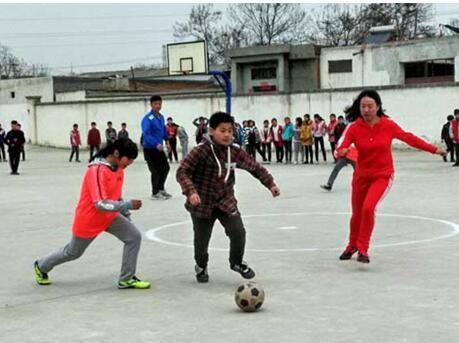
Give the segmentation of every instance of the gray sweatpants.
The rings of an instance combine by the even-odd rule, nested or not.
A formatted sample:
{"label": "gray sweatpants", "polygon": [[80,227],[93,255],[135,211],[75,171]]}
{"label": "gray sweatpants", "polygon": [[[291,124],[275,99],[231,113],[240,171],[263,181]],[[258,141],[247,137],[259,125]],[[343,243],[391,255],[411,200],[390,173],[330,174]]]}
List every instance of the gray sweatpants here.
{"label": "gray sweatpants", "polygon": [[299,141],[293,141],[293,142],[294,162],[299,163],[298,157],[299,153],[301,157],[301,163],[305,162],[304,161],[304,148],[303,144]]}
{"label": "gray sweatpants", "polygon": [[[120,277],[120,281],[125,281],[130,279],[135,275],[136,271],[137,259],[141,242],[141,233],[130,221],[121,215],[118,215],[113,221],[106,231],[116,237],[124,243],[124,247]],[[38,266],[42,272],[47,273],[51,271],[57,265],[74,260],[80,257],[95,238],[95,237],[86,239],[73,236],[71,240],[67,245],[44,258],[38,260]]]}
{"label": "gray sweatpants", "polygon": [[330,176],[327,183],[330,187],[332,187],[334,183],[336,178],[341,170],[349,164],[355,169],[355,162],[346,158],[338,158]]}
{"label": "gray sweatpants", "polygon": [[188,140],[180,140],[181,147],[182,151],[182,161],[185,158],[188,153]]}

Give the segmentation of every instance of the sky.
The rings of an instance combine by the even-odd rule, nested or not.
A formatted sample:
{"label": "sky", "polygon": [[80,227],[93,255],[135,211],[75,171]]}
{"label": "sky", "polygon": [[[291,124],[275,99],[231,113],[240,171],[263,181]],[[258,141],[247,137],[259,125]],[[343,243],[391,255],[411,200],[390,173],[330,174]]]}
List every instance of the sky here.
{"label": "sky", "polygon": [[[173,26],[176,21],[186,21],[193,4],[87,4],[0,4],[0,44],[10,47],[15,55],[22,58],[31,64],[46,64],[50,69],[52,74],[67,74],[71,71],[77,73],[104,70],[126,69],[137,64],[160,64],[162,60],[162,46],[175,41],[173,34]],[[448,23],[451,18],[459,18],[459,4],[434,4],[434,23]],[[227,4],[215,4],[215,8],[225,11]],[[307,9],[316,8],[319,4],[302,4]]]}

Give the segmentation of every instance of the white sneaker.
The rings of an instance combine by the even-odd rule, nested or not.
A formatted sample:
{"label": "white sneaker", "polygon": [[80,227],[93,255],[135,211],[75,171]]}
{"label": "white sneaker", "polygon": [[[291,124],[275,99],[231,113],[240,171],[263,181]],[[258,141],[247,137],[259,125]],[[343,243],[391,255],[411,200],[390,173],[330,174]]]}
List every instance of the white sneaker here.
{"label": "white sneaker", "polygon": [[159,193],[154,194],[153,193],[150,197],[151,200],[165,200],[165,197],[160,193],[162,192],[157,192]]}
{"label": "white sneaker", "polygon": [[166,200],[171,198],[172,196],[172,195],[168,193],[164,190],[160,190],[162,191],[159,191],[159,194]]}

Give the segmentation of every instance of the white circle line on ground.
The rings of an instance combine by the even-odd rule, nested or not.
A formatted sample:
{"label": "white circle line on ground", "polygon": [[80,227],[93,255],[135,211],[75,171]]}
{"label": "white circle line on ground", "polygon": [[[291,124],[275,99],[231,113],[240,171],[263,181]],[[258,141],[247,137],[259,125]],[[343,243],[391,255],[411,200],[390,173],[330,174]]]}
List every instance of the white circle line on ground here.
{"label": "white circle line on ground", "polygon": [[[377,214],[377,217],[390,217],[430,221],[440,223],[450,227],[452,230],[450,233],[430,238],[417,240],[413,240],[394,243],[382,244],[377,244],[373,245],[373,248],[381,248],[399,246],[411,245],[430,242],[448,238],[455,236],[459,234],[459,224],[447,220],[420,216],[413,215],[391,214]],[[187,220],[164,225],[148,230],[145,234],[148,239],[165,245],[192,248],[194,245],[174,242],[162,239],[156,234],[161,230],[186,224],[191,224],[191,220]],[[294,212],[292,213],[278,213],[260,214],[244,215],[243,218],[269,217],[282,216],[293,216],[314,215],[319,216],[342,215],[346,215],[350,216],[350,213],[344,212]],[[342,250],[343,247],[338,247],[336,248],[313,248],[271,249],[246,249],[247,252],[272,252],[276,253],[293,252],[306,252]],[[214,251],[222,251],[227,252],[228,248],[215,248],[209,247],[209,250]]]}

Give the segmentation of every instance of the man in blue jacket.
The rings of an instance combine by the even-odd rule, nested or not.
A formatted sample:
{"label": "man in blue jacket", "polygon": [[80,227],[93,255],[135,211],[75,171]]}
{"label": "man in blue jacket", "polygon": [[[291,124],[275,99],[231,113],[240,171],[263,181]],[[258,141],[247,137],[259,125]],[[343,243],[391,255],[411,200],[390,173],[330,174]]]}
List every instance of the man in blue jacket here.
{"label": "man in blue jacket", "polygon": [[155,95],[150,98],[151,110],[144,117],[141,123],[144,151],[144,155],[148,165],[149,170],[151,174],[152,194],[151,199],[156,200],[166,200],[172,197],[171,195],[165,191],[164,187],[170,168],[164,149],[163,141],[167,139],[167,135],[164,116],[160,112],[162,105],[162,97]]}

